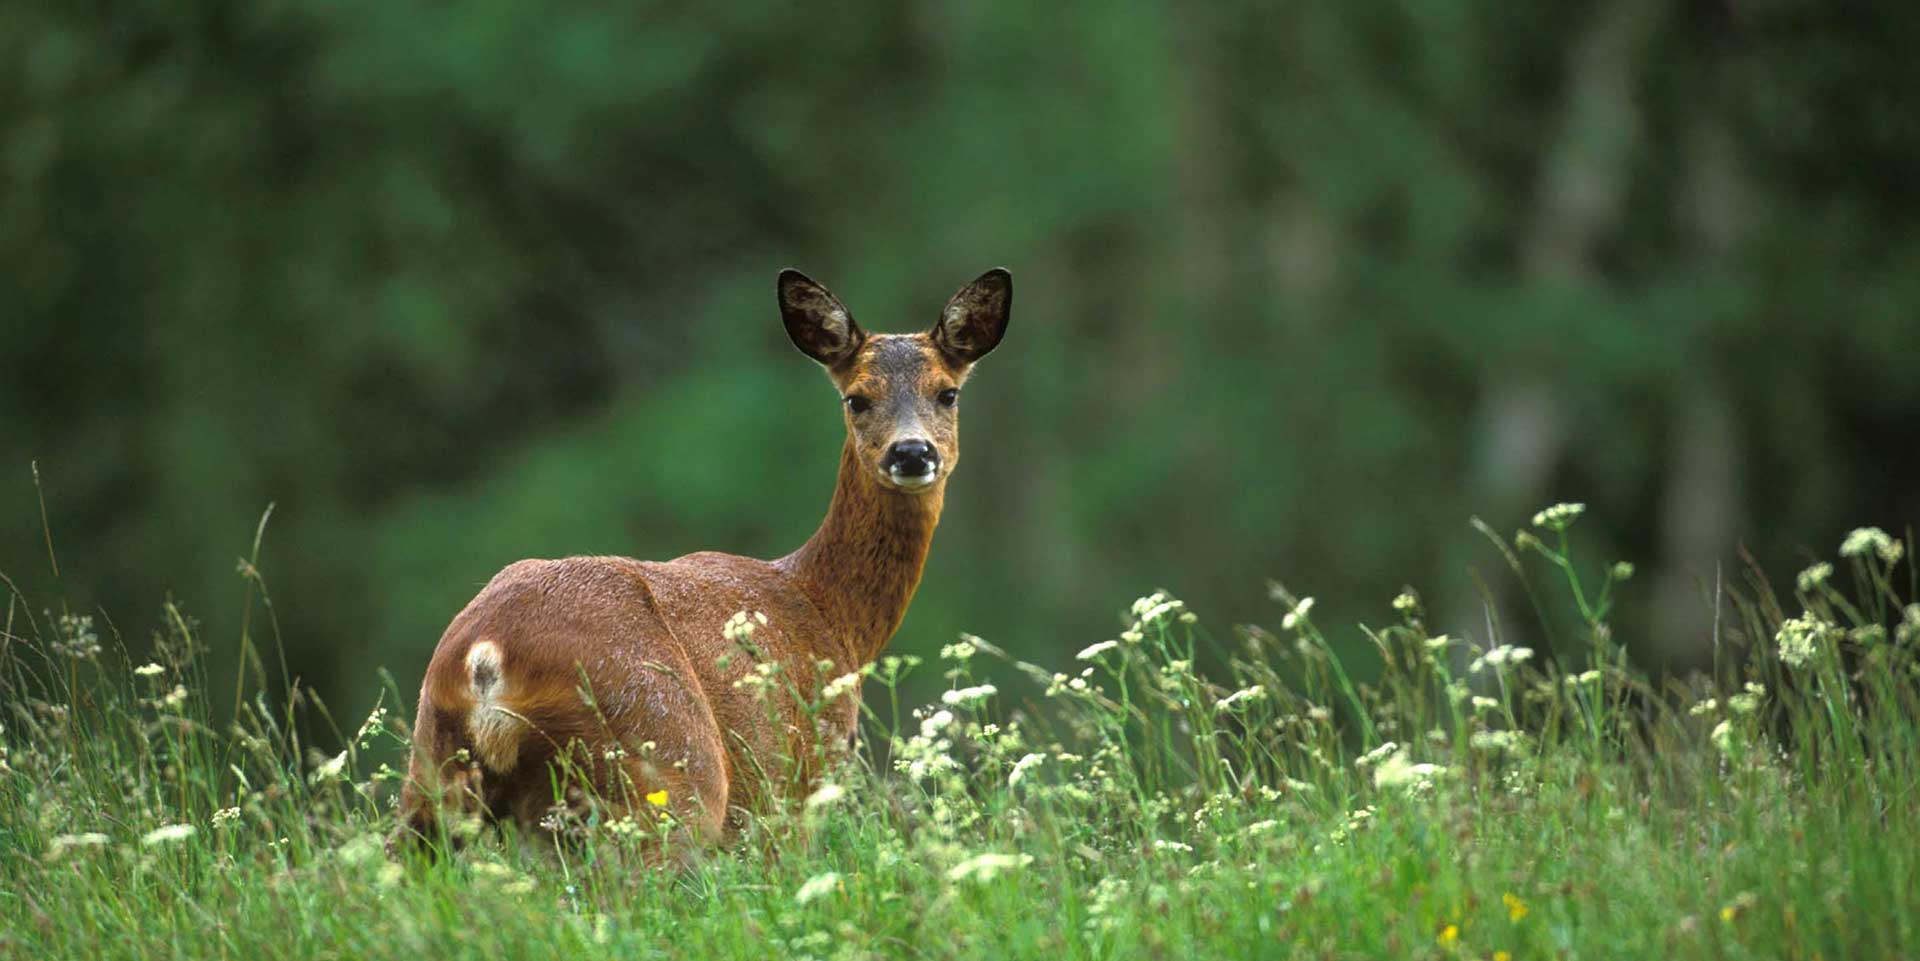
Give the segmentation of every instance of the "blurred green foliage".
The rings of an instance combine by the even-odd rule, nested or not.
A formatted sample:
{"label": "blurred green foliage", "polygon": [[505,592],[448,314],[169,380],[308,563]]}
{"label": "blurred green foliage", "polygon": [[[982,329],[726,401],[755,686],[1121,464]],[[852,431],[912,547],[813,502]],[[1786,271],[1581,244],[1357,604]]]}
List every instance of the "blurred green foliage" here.
{"label": "blurred green foliage", "polygon": [[[1693,584],[1743,543],[1777,566],[1863,522],[1896,528],[1920,514],[1920,231],[1920,109],[1920,21],[1909,4],[1723,3],[530,4],[179,0],[162,5],[31,1],[0,6],[0,447],[6,456],[0,567],[34,597],[53,590],[130,624],[174,591],[224,640],[236,635],[243,586],[232,570],[267,502],[278,504],[261,564],[297,675],[358,692],[377,663],[412,683],[445,622],[499,566],[524,556],[610,551],[660,559],[700,548],[773,556],[800,542],[826,508],[841,431],[829,386],[781,335],[771,285],[779,266],[798,265],[835,288],[869,330],[918,329],[955,287],[995,263],[1014,270],[1018,290],[1010,336],[967,393],[962,467],[922,592],[896,644],[924,652],[965,628],[1022,653],[1068,652],[1115,630],[1114,605],[1162,585],[1214,622],[1272,619],[1267,576],[1364,620],[1407,582],[1456,592],[1438,608],[1466,626],[1484,623],[1463,568],[1492,558],[1465,523],[1474,511],[1506,530],[1552,499],[1589,500],[1593,564],[1631,557],[1667,600],[1665,619],[1621,626],[1629,645],[1682,660],[1705,643]],[[61,582],[53,583],[28,466],[40,462]]]}

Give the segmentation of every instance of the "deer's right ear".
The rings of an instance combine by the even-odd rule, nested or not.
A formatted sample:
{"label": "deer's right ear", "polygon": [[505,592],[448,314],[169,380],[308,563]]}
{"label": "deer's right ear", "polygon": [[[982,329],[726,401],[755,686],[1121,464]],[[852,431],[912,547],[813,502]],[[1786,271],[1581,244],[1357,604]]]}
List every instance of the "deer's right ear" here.
{"label": "deer's right ear", "polygon": [[797,270],[785,269],[778,277],[778,296],[783,322],[790,339],[799,350],[823,365],[833,367],[854,353],[866,337],[844,305],[826,288]]}

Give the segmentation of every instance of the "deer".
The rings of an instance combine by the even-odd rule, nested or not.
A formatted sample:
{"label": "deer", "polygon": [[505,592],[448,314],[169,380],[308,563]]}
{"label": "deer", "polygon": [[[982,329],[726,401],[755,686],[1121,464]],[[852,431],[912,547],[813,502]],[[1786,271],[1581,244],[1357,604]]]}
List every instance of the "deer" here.
{"label": "deer", "polygon": [[[823,367],[837,392],[845,429],[837,479],[824,519],[800,548],[773,561],[705,551],[658,563],[615,555],[522,560],[501,569],[451,621],[432,654],[419,691],[408,772],[401,791],[391,849],[455,839],[449,820],[559,832],[563,814],[594,805],[603,816],[657,819],[696,848],[735,838],[748,815],[809,790],[825,767],[856,744],[861,669],[875,662],[898,628],[917,589],[944,503],[945,487],[959,461],[958,399],[975,364],[1000,343],[1010,318],[1011,273],[996,267],[951,296],[931,328],[914,334],[868,334],[833,292],[795,269],[777,275],[778,310],[791,344]],[[787,695],[770,697],[758,679],[778,678]]]}

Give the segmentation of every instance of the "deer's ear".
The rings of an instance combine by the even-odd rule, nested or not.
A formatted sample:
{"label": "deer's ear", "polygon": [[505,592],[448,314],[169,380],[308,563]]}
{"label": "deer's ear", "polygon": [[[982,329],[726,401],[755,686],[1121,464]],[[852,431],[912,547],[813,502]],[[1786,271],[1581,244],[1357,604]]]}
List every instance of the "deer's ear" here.
{"label": "deer's ear", "polygon": [[1011,275],[1007,270],[995,267],[961,289],[949,300],[931,333],[934,343],[950,360],[959,365],[971,364],[995,348],[1003,336],[1009,319],[1012,293]]}
{"label": "deer's ear", "polygon": [[823,365],[834,366],[853,354],[866,337],[845,306],[826,288],[797,270],[788,269],[781,272],[778,279],[778,296],[783,322],[790,339],[798,349]]}

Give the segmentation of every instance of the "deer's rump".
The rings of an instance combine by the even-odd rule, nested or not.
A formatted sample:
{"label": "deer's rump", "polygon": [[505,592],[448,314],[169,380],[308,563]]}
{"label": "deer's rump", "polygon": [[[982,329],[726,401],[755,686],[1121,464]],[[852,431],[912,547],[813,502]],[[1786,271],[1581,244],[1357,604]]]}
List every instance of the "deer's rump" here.
{"label": "deer's rump", "polygon": [[[554,809],[588,801],[647,812],[662,799],[683,822],[702,832],[721,833],[731,806],[752,806],[762,792],[761,776],[776,755],[792,751],[792,705],[767,705],[733,683],[770,658],[789,671],[792,633],[821,629],[817,612],[796,592],[783,592],[766,562],[703,553],[663,564],[614,557],[583,557],[518,562],[501,571],[452,622],[437,647],[422,687],[412,770],[403,801],[407,821],[423,835],[443,803],[491,818],[537,825]],[[721,633],[728,618],[742,609],[767,615],[750,645],[736,645]]]}

